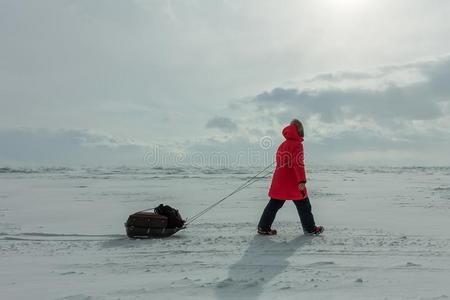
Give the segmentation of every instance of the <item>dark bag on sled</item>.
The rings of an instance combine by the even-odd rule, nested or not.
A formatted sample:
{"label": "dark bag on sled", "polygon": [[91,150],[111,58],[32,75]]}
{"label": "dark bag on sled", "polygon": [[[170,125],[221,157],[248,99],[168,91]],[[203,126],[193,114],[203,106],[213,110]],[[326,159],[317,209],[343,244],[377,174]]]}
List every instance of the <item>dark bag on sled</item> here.
{"label": "dark bag on sled", "polygon": [[183,226],[185,222],[181,217],[178,210],[162,204],[153,210],[156,212],[142,211],[133,214],[129,216],[127,221],[125,224],[127,236],[131,238],[156,238],[169,236],[184,228]]}
{"label": "dark bag on sled", "polygon": [[154,209],[155,213],[159,214],[160,215],[165,216],[169,219],[168,220],[167,228],[182,228],[185,222],[182,218],[179,212],[175,209],[167,205],[160,204],[162,205],[160,205]]}
{"label": "dark bag on sled", "polygon": [[128,237],[144,237],[149,236],[155,233],[163,232],[167,226],[168,218],[164,216],[157,214],[153,212],[142,211],[130,215],[125,225]]}

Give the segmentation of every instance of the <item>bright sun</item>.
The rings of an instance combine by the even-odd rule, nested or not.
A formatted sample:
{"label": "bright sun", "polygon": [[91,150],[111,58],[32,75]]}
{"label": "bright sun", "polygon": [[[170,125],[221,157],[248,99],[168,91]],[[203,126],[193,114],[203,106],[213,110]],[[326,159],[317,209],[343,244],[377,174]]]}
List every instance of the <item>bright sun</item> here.
{"label": "bright sun", "polygon": [[322,3],[332,10],[344,13],[345,12],[354,12],[366,8],[370,1],[371,0],[326,0]]}

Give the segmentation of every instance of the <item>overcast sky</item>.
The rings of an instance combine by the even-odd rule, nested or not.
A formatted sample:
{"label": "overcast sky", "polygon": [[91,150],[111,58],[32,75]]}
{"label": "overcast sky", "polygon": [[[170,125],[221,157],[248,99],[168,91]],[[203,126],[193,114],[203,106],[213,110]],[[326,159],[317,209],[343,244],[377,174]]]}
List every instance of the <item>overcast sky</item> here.
{"label": "overcast sky", "polygon": [[[280,131],[294,117],[305,122],[305,150],[308,163],[319,164],[349,163],[395,165],[450,165],[450,37],[450,0],[402,0],[220,1],[131,1],[68,1],[32,1],[0,0],[0,161],[1,165],[24,164],[143,164],[157,149],[181,154],[218,152],[232,153],[254,148],[271,154],[281,140]],[[261,140],[272,144],[261,147]]]}

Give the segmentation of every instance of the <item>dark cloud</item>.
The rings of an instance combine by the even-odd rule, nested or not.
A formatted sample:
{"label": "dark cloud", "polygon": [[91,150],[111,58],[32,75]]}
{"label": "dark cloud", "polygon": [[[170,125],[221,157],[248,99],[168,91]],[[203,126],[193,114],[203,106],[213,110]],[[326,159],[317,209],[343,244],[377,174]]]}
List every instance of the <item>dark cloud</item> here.
{"label": "dark cloud", "polygon": [[378,78],[383,75],[381,74],[383,73],[377,74],[373,74],[361,72],[349,71],[344,71],[346,72],[327,73],[323,73],[316,76],[311,79],[307,80],[307,82],[312,82],[320,80],[323,81],[332,81],[332,82],[344,80],[358,80],[374,78]]}
{"label": "dark cloud", "polygon": [[233,122],[230,118],[224,117],[218,117],[216,116],[208,121],[206,124],[207,129],[208,128],[212,128],[219,129],[226,132],[232,132],[237,131],[238,128],[235,122]]}
{"label": "dark cloud", "polygon": [[15,129],[13,130],[0,130],[0,163],[5,164],[17,163],[36,164],[41,165],[45,164],[60,165],[82,164],[107,165],[119,165],[128,164],[139,165],[143,164],[143,160],[146,147],[130,143],[121,142],[107,136],[98,134],[93,134],[83,130],[58,130],[54,131],[42,129]]}
{"label": "dark cloud", "polygon": [[[404,85],[396,83],[389,83],[386,87],[378,89],[363,87],[358,87],[357,83],[347,88],[326,87],[322,89],[312,90],[286,89],[278,87],[269,92],[261,93],[254,98],[254,102],[261,108],[286,108],[292,113],[305,116],[319,113],[325,122],[333,122],[358,115],[385,122],[393,120],[429,120],[441,117],[443,113],[438,104],[443,101],[450,101],[450,57],[446,56],[437,61],[418,63],[414,65],[417,72],[426,78],[423,80]],[[356,79],[372,78],[370,74],[340,72],[336,75],[322,75],[316,78],[331,80]],[[387,67],[384,71],[384,76],[388,76],[391,71]],[[405,65],[404,69],[411,69],[412,65]],[[401,66],[396,66],[395,71],[401,70]],[[286,117],[284,113],[279,117]]]}
{"label": "dark cloud", "polygon": [[393,140],[378,136],[370,132],[352,132],[348,131],[333,137],[327,138],[319,143],[310,143],[306,137],[305,146],[305,153],[307,162],[315,164],[334,164],[338,163],[351,164],[388,165],[430,165],[441,166],[450,164],[450,159],[447,152],[449,145],[449,141],[443,138],[436,138],[431,136],[417,137],[413,139],[405,140]]}

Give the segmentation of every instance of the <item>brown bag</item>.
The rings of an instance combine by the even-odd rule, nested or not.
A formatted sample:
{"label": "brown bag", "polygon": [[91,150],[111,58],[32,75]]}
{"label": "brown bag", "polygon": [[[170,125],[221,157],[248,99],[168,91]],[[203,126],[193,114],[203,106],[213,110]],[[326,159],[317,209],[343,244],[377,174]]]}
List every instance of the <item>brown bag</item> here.
{"label": "brown bag", "polygon": [[172,235],[180,230],[184,229],[186,227],[176,228],[168,228],[168,217],[163,215],[157,214],[153,212],[144,211],[140,211],[129,216],[127,221],[125,225],[127,236],[131,238],[156,238],[167,237]]}
{"label": "brown bag", "polygon": [[131,215],[129,217],[126,224],[127,227],[131,226],[141,228],[166,228],[168,223],[168,218],[165,216],[161,215],[151,212],[147,212],[143,211],[145,212],[138,212]]}

